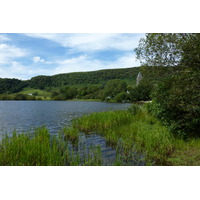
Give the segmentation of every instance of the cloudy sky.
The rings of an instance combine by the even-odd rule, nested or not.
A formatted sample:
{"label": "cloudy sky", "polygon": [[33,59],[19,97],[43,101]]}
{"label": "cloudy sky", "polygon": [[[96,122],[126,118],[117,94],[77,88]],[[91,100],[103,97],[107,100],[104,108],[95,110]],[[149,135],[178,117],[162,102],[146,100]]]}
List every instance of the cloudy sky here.
{"label": "cloudy sky", "polygon": [[43,33],[44,34],[37,33],[29,34],[13,33],[5,34],[0,33],[0,78],[17,78],[25,80],[38,75],[50,75],[62,73],[85,71],[93,71],[103,69],[123,68],[139,66],[141,64],[135,58],[134,50],[138,45],[139,39],[145,35],[143,34],[121,34],[123,33],[115,34],[94,34],[78,33],[74,34],[70,33],[65,34],[63,33],[56,34],[50,33],[49,34]]}

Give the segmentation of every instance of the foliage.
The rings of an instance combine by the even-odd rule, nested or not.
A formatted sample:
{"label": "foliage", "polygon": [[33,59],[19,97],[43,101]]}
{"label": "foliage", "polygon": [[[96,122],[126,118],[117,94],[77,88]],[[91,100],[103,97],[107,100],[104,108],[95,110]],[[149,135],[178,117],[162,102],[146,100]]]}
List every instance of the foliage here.
{"label": "foliage", "polygon": [[199,55],[200,49],[200,34],[198,33],[148,33],[145,38],[140,39],[139,46],[135,50],[137,57],[141,62],[142,64],[150,66],[176,66],[183,65],[188,67],[191,66],[191,67],[199,63],[200,59]]}
{"label": "foliage", "polygon": [[129,94],[128,96],[127,92],[120,92],[122,93],[118,93],[115,97],[115,100],[118,102],[124,102],[129,101]]}
{"label": "foliage", "polygon": [[1,94],[0,96],[0,100],[36,100],[36,97],[31,95],[17,94],[13,95],[15,94],[7,94],[9,95],[5,94]]}
{"label": "foliage", "polygon": [[138,114],[141,110],[140,106],[136,104],[132,104],[129,108],[128,106],[128,112],[129,112],[133,115],[134,115]]}
{"label": "foliage", "polygon": [[120,93],[128,91],[127,90],[127,85],[125,81],[117,79],[113,79],[115,80],[111,80],[107,82],[104,88],[103,95],[101,99],[105,100],[108,99],[114,99],[116,96],[117,95]]}
{"label": "foliage", "polygon": [[146,101],[151,100],[151,97],[150,96],[152,91],[153,85],[149,82],[145,80],[147,79],[142,79],[144,80],[141,80],[140,84],[132,89],[131,89],[129,93],[130,99],[132,102],[137,101]]}
{"label": "foliage", "polygon": [[0,78],[0,94],[7,93],[15,93],[20,91],[21,89],[22,91],[22,88],[26,87],[27,83],[26,81],[22,81],[17,79],[10,79],[6,78],[4,79]]}
{"label": "foliage", "polygon": [[182,45],[182,57],[180,65],[185,67],[190,69],[191,70],[199,73],[200,71],[200,33],[195,33],[197,34],[191,33],[189,34],[184,34]]}
{"label": "foliage", "polygon": [[168,125],[174,133],[184,137],[195,136],[200,136],[199,128],[200,124],[200,100],[199,87],[200,81],[199,76],[194,74],[190,73],[191,77],[186,73],[181,75],[181,77],[177,75],[169,78],[166,78],[163,82],[159,84],[156,90],[153,95],[153,111],[156,116],[161,119],[164,123]]}
{"label": "foliage", "polygon": [[[16,79],[6,79],[0,78],[0,94],[7,93],[16,93],[22,90],[26,87],[37,89],[50,91],[54,89],[60,88],[64,86],[74,86],[79,85],[82,87],[90,85],[96,85],[101,86],[101,85],[105,86],[106,82],[113,79],[120,79],[125,81],[129,84],[133,84],[134,86],[134,80],[135,80],[138,73],[139,69],[138,67],[132,67],[134,68],[114,69],[103,70],[91,72],[80,72],[72,73],[60,74],[52,76],[37,76],[30,79],[31,80],[24,81]],[[87,94],[95,93],[96,92],[87,91]],[[80,94],[80,96],[86,96],[86,94]],[[95,98],[97,98],[98,94],[95,94]]]}
{"label": "foliage", "polygon": [[[162,79],[156,78],[157,81],[153,83],[154,88],[156,88],[152,95],[153,100],[152,109],[155,115],[171,128],[173,133],[182,137],[200,136],[199,128],[200,122],[200,98],[199,94],[200,76],[200,33],[186,33],[174,34],[170,33],[168,34],[146,34],[146,38],[141,39],[139,47],[135,49],[138,59],[140,59],[143,64],[147,66],[152,66],[152,72],[156,77],[160,77],[160,72],[158,69],[162,68],[166,71],[165,76],[161,75]],[[144,66],[143,69],[148,68]]]}
{"label": "foliage", "polygon": [[132,67],[134,68],[119,69],[115,69],[103,70],[91,72],[78,72],[74,73],[62,74],[51,76],[51,86],[54,87],[60,87],[66,85],[73,85],[80,84],[80,85],[93,84],[91,85],[97,84],[101,85],[106,83],[108,81],[114,79],[119,79],[129,81],[127,82],[132,83],[132,80],[135,80],[138,73],[139,69],[138,67]]}
{"label": "foliage", "polygon": [[44,89],[48,87],[51,87],[52,81],[50,76],[38,76],[31,78],[28,82],[28,86],[32,88],[39,89],[43,90]]}

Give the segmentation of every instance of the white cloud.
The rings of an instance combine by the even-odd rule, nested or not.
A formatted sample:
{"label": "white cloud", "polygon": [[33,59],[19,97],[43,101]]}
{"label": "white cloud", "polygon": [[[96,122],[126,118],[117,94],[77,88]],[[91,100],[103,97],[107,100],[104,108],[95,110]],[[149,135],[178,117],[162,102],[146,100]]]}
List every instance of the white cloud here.
{"label": "white cloud", "polygon": [[37,56],[33,57],[33,59],[34,63],[38,63],[39,62],[43,63],[45,60],[40,58],[39,56]]}
{"label": "white cloud", "polygon": [[[41,75],[54,75],[54,74],[84,71],[92,71],[104,69],[126,68],[131,67],[138,66],[141,64],[135,61],[133,50],[138,44],[141,34],[118,34],[112,33],[114,34],[26,34],[32,37],[36,37],[43,38],[56,42],[61,45],[70,48],[67,52],[81,52],[82,56],[65,59],[60,57],[51,57],[51,60],[47,60],[38,56],[33,55],[31,50],[24,49],[10,44],[0,43],[0,74],[2,78],[4,77],[24,79],[29,79],[34,76]],[[95,54],[92,52],[99,51],[104,51],[106,50],[117,50],[124,51],[121,56],[114,60],[107,60],[99,59],[95,58]],[[10,39],[5,36],[0,34],[0,41],[7,41]],[[24,58],[20,60],[19,58],[27,56],[28,59]],[[102,53],[106,56],[105,52]],[[34,62],[30,62],[31,59]]]}
{"label": "white cloud", "polygon": [[1,78],[18,78],[23,79],[30,73],[25,66],[24,66],[20,63],[16,61],[11,61],[13,62],[10,62],[9,66],[3,67],[5,66],[0,66],[0,70]]}
{"label": "white cloud", "polygon": [[56,69],[51,71],[52,74],[66,73],[73,72],[96,71],[94,70],[108,69],[125,68],[138,66],[141,64],[138,62],[136,62],[135,57],[133,54],[127,54],[126,56],[120,57],[114,61],[106,61],[95,59],[93,59],[85,55],[70,59],[68,59],[57,61],[56,62],[58,65],[58,67],[54,68]]}
{"label": "white cloud", "polygon": [[111,33],[107,34],[107,33],[103,34],[103,33],[90,34],[82,33],[73,34],[55,33],[34,33],[32,34],[26,34],[27,36],[47,39],[56,42],[61,45],[61,46],[70,48],[74,50],[75,51],[92,51],[107,50],[111,49],[123,51],[128,51],[132,50],[136,47],[138,46],[139,39],[145,34],[131,34]]}
{"label": "white cloud", "polygon": [[12,61],[9,66],[5,67],[0,65],[0,70],[1,78],[9,77],[10,78],[17,78],[25,80],[38,75],[53,75],[63,73],[77,72],[92,71],[104,69],[108,69],[125,68],[139,66],[139,63],[135,61],[135,58],[133,54],[127,54],[121,57],[120,57],[114,61],[105,61],[97,59],[94,59],[86,55],[84,55],[77,57],[69,59],[59,60],[55,61],[51,61],[50,63],[57,67],[50,68],[50,67],[39,68],[35,68],[35,66],[33,65],[25,66],[19,62],[15,61]]}
{"label": "white cloud", "polygon": [[5,35],[4,34],[0,34],[0,42],[10,41],[11,39]]}
{"label": "white cloud", "polygon": [[51,73],[52,72],[46,69],[38,68],[37,69],[33,66],[30,65],[26,66],[17,61],[13,61],[9,63],[11,64],[5,66],[1,65],[0,66],[0,72],[1,78],[16,78],[26,80],[38,75],[50,75]]}
{"label": "white cloud", "polygon": [[3,44],[0,44],[0,64],[5,64],[10,62],[14,58],[22,57],[27,55],[29,53],[23,49],[10,45],[6,44],[1,43]]}

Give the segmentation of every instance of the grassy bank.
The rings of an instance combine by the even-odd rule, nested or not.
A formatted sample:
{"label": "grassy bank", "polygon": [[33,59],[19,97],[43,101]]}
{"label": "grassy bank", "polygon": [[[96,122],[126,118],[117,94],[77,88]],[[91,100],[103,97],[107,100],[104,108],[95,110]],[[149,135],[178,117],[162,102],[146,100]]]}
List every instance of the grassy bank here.
{"label": "grassy bank", "polygon": [[94,113],[87,116],[84,116],[74,121],[73,126],[86,133],[89,134],[96,132],[103,135],[108,143],[117,149],[119,148],[119,142],[120,140],[120,145],[123,150],[123,154],[124,158],[130,156],[130,152],[134,152],[135,151],[144,155],[146,165],[173,165],[177,166],[182,165],[187,166],[200,165],[200,139],[194,138],[189,139],[186,141],[182,139],[176,138],[171,134],[167,128],[162,125],[159,121],[150,115],[146,111],[144,107],[139,109],[134,107],[128,111],[114,111],[99,113]]}
{"label": "grassy bank", "polygon": [[89,134],[95,132],[102,134],[105,138],[107,142],[117,149],[120,141],[120,145],[123,149],[123,156],[125,157],[134,151],[140,153],[144,155],[146,164],[164,164],[167,159],[168,155],[173,151],[173,145],[174,139],[166,128],[161,125],[157,120],[150,116],[144,111],[139,111],[135,116],[131,112],[125,111],[109,111],[111,112],[95,113],[88,115],[75,120],[73,126],[77,128],[81,131]]}

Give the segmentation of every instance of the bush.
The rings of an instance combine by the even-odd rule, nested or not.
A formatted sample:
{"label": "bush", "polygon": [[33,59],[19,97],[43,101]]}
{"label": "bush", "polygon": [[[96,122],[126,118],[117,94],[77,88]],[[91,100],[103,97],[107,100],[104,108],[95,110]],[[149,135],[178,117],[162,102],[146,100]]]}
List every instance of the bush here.
{"label": "bush", "polygon": [[174,134],[185,138],[193,136],[200,136],[200,101],[199,88],[200,82],[198,74],[189,73],[191,74],[185,73],[175,75],[167,78],[160,83],[157,87],[153,95],[153,102],[151,106],[152,112],[165,124],[169,126],[171,130]]}
{"label": "bush", "polygon": [[121,102],[129,100],[128,99],[128,94],[126,92],[122,92],[120,93],[115,96],[115,100],[118,102]]}
{"label": "bush", "polygon": [[128,106],[128,111],[133,115],[139,114],[138,113],[140,110],[141,109],[139,105],[135,104],[132,104],[129,108]]}
{"label": "bush", "polygon": [[130,91],[130,95],[129,93],[130,99],[132,101],[146,101],[151,100],[150,93],[151,95],[152,87],[153,87],[150,83],[146,82],[142,81],[144,82],[141,81],[141,83]]}

